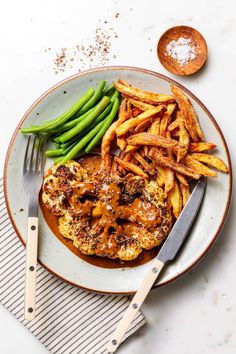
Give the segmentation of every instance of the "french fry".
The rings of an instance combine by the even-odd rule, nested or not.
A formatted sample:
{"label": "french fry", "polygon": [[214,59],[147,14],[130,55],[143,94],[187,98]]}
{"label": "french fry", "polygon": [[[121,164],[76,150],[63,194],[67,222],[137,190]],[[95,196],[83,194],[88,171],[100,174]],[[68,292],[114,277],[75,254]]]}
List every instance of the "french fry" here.
{"label": "french fry", "polygon": [[126,153],[138,150],[139,148],[139,146],[131,145],[127,145],[125,151]]}
{"label": "french fry", "polygon": [[190,155],[186,155],[186,156],[184,159],[184,161],[186,165],[187,166],[195,171],[195,172],[205,176],[214,177],[217,175],[215,171],[209,168],[203,164],[199,161],[193,158],[194,157]]}
{"label": "french fry", "polygon": [[102,140],[101,151],[101,165],[103,169],[108,170],[111,168],[112,163],[110,151],[111,147],[111,143],[115,136],[116,126],[117,128],[118,122],[119,121],[116,121],[109,127],[104,136]]}
{"label": "french fry", "polygon": [[185,206],[190,196],[190,190],[189,185],[187,186],[184,184],[180,183],[180,187],[182,195],[183,204],[183,208]]}
{"label": "french fry", "polygon": [[194,142],[198,142],[199,138],[201,140],[205,139],[202,132],[198,121],[197,116],[189,100],[185,94],[179,88],[174,85],[171,85],[171,90],[174,95],[174,96],[178,103],[180,109],[181,115],[184,121],[186,128]]}
{"label": "french fry", "polygon": [[152,165],[147,162],[139,153],[140,152],[134,152],[133,156],[135,157],[135,158],[148,173],[153,176],[155,174],[155,170]]}
{"label": "french fry", "polygon": [[196,160],[207,164],[223,172],[228,173],[228,168],[224,162],[219,158],[213,155],[204,153],[192,153],[191,156]]}
{"label": "french fry", "polygon": [[159,134],[164,137],[166,136],[166,132],[167,128],[168,125],[172,114],[175,109],[176,105],[174,104],[169,104],[167,107],[167,109],[163,116],[161,120],[160,127],[160,132]]}
{"label": "french fry", "polygon": [[119,82],[123,85],[128,87],[132,86],[130,84],[123,79],[119,79]]}
{"label": "french fry", "polygon": [[178,139],[179,137],[179,131],[177,130],[173,130],[171,133],[171,138],[173,138]]}
{"label": "french fry", "polygon": [[155,135],[159,135],[160,127],[160,117],[157,117],[152,123],[148,131],[151,134]]}
{"label": "french fry", "polygon": [[132,129],[131,134],[134,134],[142,132],[146,129],[152,124],[152,121],[149,117],[147,120],[143,121],[143,122],[138,124],[137,126]]}
{"label": "french fry", "polygon": [[172,169],[168,168],[166,168],[166,172],[165,187],[165,191],[166,195],[174,188],[175,184],[175,178],[174,171]]}
{"label": "french fry", "polygon": [[158,171],[156,181],[160,187],[163,187],[165,185],[166,175],[166,169],[160,166],[157,166],[157,173]]}
{"label": "french fry", "polygon": [[[166,195],[167,195],[169,191],[173,189],[175,185],[175,176],[174,171],[170,168],[166,168],[166,174],[165,187],[165,191]],[[174,157],[173,156],[173,152],[171,149],[167,149],[166,151],[167,157],[173,161]],[[170,132],[168,131],[166,131],[166,138],[171,139]],[[158,150],[161,152],[161,149]]]}
{"label": "french fry", "polygon": [[155,108],[155,106],[149,104],[141,101],[129,98],[128,101],[129,102],[135,107],[141,110],[142,111],[144,111]]}
{"label": "french fry", "polygon": [[118,120],[113,123],[108,129],[105,134],[102,140],[101,151],[101,158],[102,162],[101,166],[106,170],[111,168],[112,163],[110,151],[111,147],[111,143],[114,138],[116,134],[116,129],[118,125],[124,122],[130,117],[126,109],[127,105],[127,100],[125,99],[121,102],[119,113]]}
{"label": "french fry", "polygon": [[117,90],[123,94],[124,94],[130,97],[147,103],[157,105],[155,104],[173,101],[173,96],[169,95],[161,94],[156,94],[151,92],[140,90],[142,89],[135,88],[131,86],[125,86],[119,79],[114,85]]}
{"label": "french fry", "polygon": [[129,100],[127,100],[127,108],[126,106],[127,112],[130,116],[131,119],[132,115],[132,106]]}
{"label": "french fry", "polygon": [[125,151],[125,149],[127,145],[126,139],[122,136],[123,137],[118,137],[117,140],[117,146],[121,149],[119,150]]}
{"label": "french fry", "polygon": [[181,161],[186,155],[188,151],[189,141],[189,136],[187,130],[185,128],[183,120],[181,120],[179,126],[179,142],[186,146],[186,148],[179,149],[177,153],[177,162]]}
{"label": "french fry", "polygon": [[177,171],[175,174],[180,183],[187,187],[189,186],[189,184],[185,177],[179,173]]}
{"label": "french fry", "polygon": [[180,121],[180,119],[178,118],[176,119],[171,123],[168,125],[168,131],[172,132],[173,130],[178,129],[179,129]]}
{"label": "french fry", "polygon": [[214,143],[209,143],[201,142],[199,143],[190,143],[190,152],[202,152],[211,150],[217,147],[218,146]]}
{"label": "french fry", "polygon": [[179,186],[177,182],[175,182],[174,188],[170,191],[168,195],[168,199],[172,208],[173,213],[176,219],[178,218],[182,210],[183,203],[182,196]]}
{"label": "french fry", "polygon": [[116,156],[115,155],[114,160],[124,168],[135,173],[136,174],[147,179],[148,179],[148,175],[139,167],[129,162],[125,161],[121,159]]}
{"label": "french fry", "polygon": [[184,145],[173,139],[165,138],[159,135],[155,135],[144,132],[143,132],[131,136],[127,138],[127,141],[129,145],[143,145],[156,146],[166,148],[175,149],[177,150],[181,148],[186,148]]}
{"label": "french fry", "polygon": [[126,120],[125,122],[117,127],[116,132],[117,136],[120,136],[125,134],[133,128],[135,127],[142,122],[147,120],[147,118],[151,118],[162,111],[164,108],[165,107],[161,105],[153,109],[151,109],[142,113],[138,116],[137,117]]}
{"label": "french fry", "polygon": [[131,113],[132,117],[135,117],[142,113],[143,111],[137,108],[133,108],[132,110],[131,108]]}
{"label": "french fry", "polygon": [[195,172],[192,168],[187,167],[184,165],[180,163],[177,163],[173,161],[168,157],[164,156],[155,148],[151,148],[149,152],[149,156],[152,160],[156,162],[156,164],[161,166],[164,167],[168,167],[174,170],[175,171],[187,176],[191,177],[195,179],[199,179],[201,175],[200,174]]}

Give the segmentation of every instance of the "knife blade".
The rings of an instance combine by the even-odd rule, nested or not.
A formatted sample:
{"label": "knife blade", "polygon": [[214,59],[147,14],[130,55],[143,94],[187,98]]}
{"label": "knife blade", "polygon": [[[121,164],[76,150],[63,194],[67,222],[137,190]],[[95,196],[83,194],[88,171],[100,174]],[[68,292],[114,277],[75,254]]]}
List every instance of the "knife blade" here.
{"label": "knife blade", "polygon": [[197,183],[190,196],[185,206],[158,254],[152,263],[151,267],[142,281],[140,286],[132,300],[129,306],[113,334],[107,346],[107,353],[110,354],[115,352],[121,342],[123,337],[140,308],[145,299],[165,264],[173,260],[178,252],[186,237],[201,205],[205,191],[206,185],[206,177],[202,177]]}

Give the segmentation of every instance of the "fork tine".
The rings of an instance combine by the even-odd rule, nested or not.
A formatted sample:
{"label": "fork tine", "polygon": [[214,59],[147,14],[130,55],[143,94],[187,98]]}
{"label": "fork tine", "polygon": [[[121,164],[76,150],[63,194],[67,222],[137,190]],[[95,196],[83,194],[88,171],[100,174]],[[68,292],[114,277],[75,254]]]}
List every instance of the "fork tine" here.
{"label": "fork tine", "polygon": [[32,147],[30,160],[29,171],[31,173],[33,172],[33,168],[34,156],[35,145],[36,139],[36,135],[34,138]]}
{"label": "fork tine", "polygon": [[45,162],[46,156],[45,154],[47,142],[47,138],[45,137],[43,138],[42,147],[42,151],[41,164],[41,168],[40,173],[43,174],[44,172]]}
{"label": "fork tine", "polygon": [[27,160],[29,147],[31,138],[31,134],[28,138],[28,139],[25,152],[23,167],[23,173],[24,175],[27,171]]}
{"label": "fork tine", "polygon": [[36,158],[35,169],[35,173],[37,174],[39,173],[39,169],[40,155],[42,143],[43,138],[41,137],[43,136],[39,136],[38,143]]}

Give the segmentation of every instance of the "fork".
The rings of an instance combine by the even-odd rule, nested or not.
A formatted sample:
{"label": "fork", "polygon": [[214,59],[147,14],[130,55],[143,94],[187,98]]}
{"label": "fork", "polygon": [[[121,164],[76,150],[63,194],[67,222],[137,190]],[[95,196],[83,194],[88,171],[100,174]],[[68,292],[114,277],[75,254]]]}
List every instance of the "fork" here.
{"label": "fork", "polygon": [[[45,163],[45,155],[46,139],[41,136],[38,139],[35,135],[31,149],[31,153],[29,153],[30,148],[31,136],[29,136],[26,147],[23,166],[23,183],[28,196],[28,222],[26,250],[25,286],[25,308],[24,315],[26,320],[30,321],[35,318],[36,296],[36,270],[37,262],[38,240],[38,197],[43,178],[44,167]],[[36,150],[36,142],[38,142],[37,151]]]}

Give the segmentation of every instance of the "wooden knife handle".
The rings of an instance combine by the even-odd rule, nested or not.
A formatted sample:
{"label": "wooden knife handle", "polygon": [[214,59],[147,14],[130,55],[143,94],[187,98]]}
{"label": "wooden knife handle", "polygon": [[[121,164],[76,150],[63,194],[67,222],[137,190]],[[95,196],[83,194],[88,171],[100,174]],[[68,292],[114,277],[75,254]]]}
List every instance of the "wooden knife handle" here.
{"label": "wooden knife handle", "polygon": [[38,217],[28,217],[28,234],[26,248],[26,253],[25,286],[25,319],[29,321],[33,320],[35,317],[36,295],[36,270],[37,264],[38,242]]}
{"label": "wooden knife handle", "polygon": [[164,265],[165,264],[157,259],[155,259],[150,269],[145,276],[138,290],[132,300],[129,306],[113,334],[108,344],[107,349],[107,353],[114,353],[117,349],[120,344],[123,337],[140,308],[149,292],[156,279],[160,273]]}

